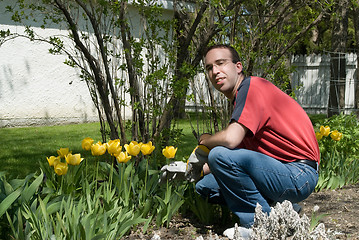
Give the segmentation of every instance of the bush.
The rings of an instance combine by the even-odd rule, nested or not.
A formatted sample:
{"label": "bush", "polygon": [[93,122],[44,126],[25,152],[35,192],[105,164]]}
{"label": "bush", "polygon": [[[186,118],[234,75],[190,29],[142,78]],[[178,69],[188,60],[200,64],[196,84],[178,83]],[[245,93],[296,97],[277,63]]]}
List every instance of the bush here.
{"label": "bush", "polygon": [[344,186],[344,185],[358,182],[359,176],[357,173],[359,170],[359,129],[358,122],[355,114],[348,115],[340,114],[324,120],[324,121],[315,125],[316,132],[321,155],[319,181],[316,189],[319,190],[326,188],[327,189],[333,189]]}

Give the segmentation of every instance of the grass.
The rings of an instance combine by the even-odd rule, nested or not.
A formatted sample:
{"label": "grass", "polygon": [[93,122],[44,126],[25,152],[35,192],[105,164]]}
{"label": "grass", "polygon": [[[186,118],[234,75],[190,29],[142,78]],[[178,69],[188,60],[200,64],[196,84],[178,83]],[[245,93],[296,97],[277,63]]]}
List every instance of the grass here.
{"label": "grass", "polygon": [[[31,127],[17,128],[0,128],[0,155],[1,171],[6,171],[10,177],[16,177],[23,178],[28,174],[34,172],[39,171],[39,161],[46,161],[46,157],[57,154],[56,150],[62,147],[68,147],[74,153],[80,153],[84,156],[90,156],[81,147],[81,141],[86,137],[91,137],[96,141],[101,140],[100,126],[99,123],[86,123],[82,124],[77,124],[54,126]],[[182,160],[187,158],[197,143],[197,141],[192,133],[192,129],[189,120],[179,120],[177,123],[179,129],[182,129],[182,135],[180,138],[180,146],[176,146],[178,149],[175,160]],[[321,122],[325,119],[325,115],[309,115],[314,125],[317,122]],[[196,119],[196,116],[192,114],[191,119]],[[196,126],[196,122],[192,121],[192,125]],[[203,127],[203,121],[199,124]],[[203,132],[207,131],[203,129],[199,130]]]}
{"label": "grass", "polygon": [[[99,123],[87,123],[83,124],[78,124],[55,126],[29,127],[19,128],[0,128],[0,155],[1,171],[5,171],[10,178],[22,178],[30,173],[39,171],[39,161],[46,161],[46,157],[57,154],[56,150],[62,147],[68,147],[74,153],[81,153],[82,156],[90,156],[81,147],[81,141],[86,137],[90,137],[97,141],[101,140],[100,126]],[[181,160],[189,156],[194,147],[196,146],[197,142],[193,135],[188,121],[179,121],[178,126],[184,135],[180,139],[181,143],[177,150],[176,160]]]}
{"label": "grass", "polygon": [[81,147],[81,140],[86,137],[90,137],[101,140],[100,127],[98,123],[87,123],[85,124],[79,124],[56,126],[30,127],[20,128],[0,128],[0,160],[2,167],[1,171],[5,171],[12,177],[23,177],[32,172],[40,171],[38,161],[46,161],[46,156],[57,155],[56,150],[62,147],[68,147],[75,153],[84,152]]}
{"label": "grass", "polygon": [[[84,156],[90,156],[81,147],[81,141],[86,137],[91,137],[96,141],[101,140],[100,127],[99,123],[86,123],[82,124],[77,124],[54,126],[31,127],[17,128],[0,128],[0,155],[1,171],[6,171],[11,178],[23,178],[28,174],[34,172],[39,171],[39,161],[46,161],[46,157],[57,154],[56,150],[62,147],[68,147],[74,153],[80,153]],[[182,160],[187,158],[197,143],[197,141],[192,133],[192,129],[188,120],[180,120],[176,122],[183,135],[180,138],[180,146],[176,146],[178,149],[175,160]],[[320,122],[325,119],[325,115],[309,115],[313,123]],[[202,128],[200,131],[206,132]],[[193,115],[191,119],[196,118]],[[193,125],[197,124],[193,121]]]}

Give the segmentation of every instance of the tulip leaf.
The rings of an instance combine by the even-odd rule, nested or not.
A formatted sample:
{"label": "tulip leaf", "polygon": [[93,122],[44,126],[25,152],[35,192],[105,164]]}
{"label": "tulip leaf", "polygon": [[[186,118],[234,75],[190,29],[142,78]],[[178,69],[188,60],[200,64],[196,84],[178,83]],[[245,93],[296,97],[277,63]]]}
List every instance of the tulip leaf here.
{"label": "tulip leaf", "polygon": [[61,207],[61,202],[59,202],[61,201],[50,204],[47,208],[47,210],[48,214],[52,214],[59,211]]}
{"label": "tulip leaf", "polygon": [[342,188],[345,184],[346,182],[345,177],[341,176],[339,181],[340,183],[339,182],[339,187]]}
{"label": "tulip leaf", "polygon": [[34,173],[30,173],[32,174],[28,174],[24,179],[14,179],[10,181],[9,182],[13,188],[13,189],[17,189],[24,186],[35,174]]}
{"label": "tulip leaf", "polygon": [[2,216],[7,210],[18,198],[21,194],[22,190],[22,188],[20,188],[13,192],[4,199],[0,204],[0,217],[2,217]]}
{"label": "tulip leaf", "polygon": [[149,175],[152,175],[160,173],[160,170],[153,170],[149,169],[148,172]]}
{"label": "tulip leaf", "polygon": [[14,191],[14,190],[11,184],[9,184],[4,178],[3,182],[4,190],[5,190],[5,194],[8,195],[12,192]]}
{"label": "tulip leaf", "polygon": [[126,179],[127,180],[133,168],[133,166],[134,165],[130,164],[126,167],[124,175],[124,179]]}
{"label": "tulip leaf", "polygon": [[49,222],[49,216],[46,205],[43,201],[39,198],[40,207],[42,214],[44,217],[45,222]]}
{"label": "tulip leaf", "polygon": [[42,182],[43,178],[43,172],[41,172],[41,174],[31,183],[29,187],[25,188],[21,195],[22,196],[24,201],[27,202],[30,200],[30,199],[35,193]]}
{"label": "tulip leaf", "polygon": [[186,200],[179,200],[181,201],[175,202],[175,205],[173,206],[169,205],[168,209],[169,207],[169,209],[167,213],[167,224],[168,226],[169,222],[171,219],[173,215],[174,214],[176,213],[178,209],[182,206],[185,201]]}
{"label": "tulip leaf", "polygon": [[4,171],[0,171],[0,179],[6,176],[6,172]]}
{"label": "tulip leaf", "polygon": [[86,231],[83,226],[81,222],[78,223],[78,229],[79,227],[81,239],[86,239]]}
{"label": "tulip leaf", "polygon": [[101,234],[96,236],[92,238],[90,239],[92,240],[100,240],[105,239],[107,235],[105,234]]}
{"label": "tulip leaf", "polygon": [[120,236],[121,238],[128,230],[128,229],[134,225],[141,223],[146,221],[148,219],[142,218],[134,218],[136,219],[132,219],[124,223],[122,223],[119,230]]}

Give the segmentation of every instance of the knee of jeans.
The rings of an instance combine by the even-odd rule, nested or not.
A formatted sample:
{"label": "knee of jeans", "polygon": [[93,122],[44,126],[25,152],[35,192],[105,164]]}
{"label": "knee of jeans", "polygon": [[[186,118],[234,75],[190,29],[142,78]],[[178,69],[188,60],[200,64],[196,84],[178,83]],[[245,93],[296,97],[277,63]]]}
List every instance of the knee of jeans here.
{"label": "knee of jeans", "polygon": [[214,148],[210,151],[208,158],[208,163],[210,167],[213,166],[215,166],[220,160],[221,162],[223,151],[226,148],[219,146]]}

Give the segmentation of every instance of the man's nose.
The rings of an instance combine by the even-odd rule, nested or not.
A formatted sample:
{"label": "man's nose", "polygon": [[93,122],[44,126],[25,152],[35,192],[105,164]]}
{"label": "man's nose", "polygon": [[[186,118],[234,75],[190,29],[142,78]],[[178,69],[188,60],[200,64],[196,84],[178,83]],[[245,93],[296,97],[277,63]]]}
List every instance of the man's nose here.
{"label": "man's nose", "polygon": [[218,74],[220,71],[220,69],[218,65],[213,65],[213,70],[212,70],[214,74]]}

